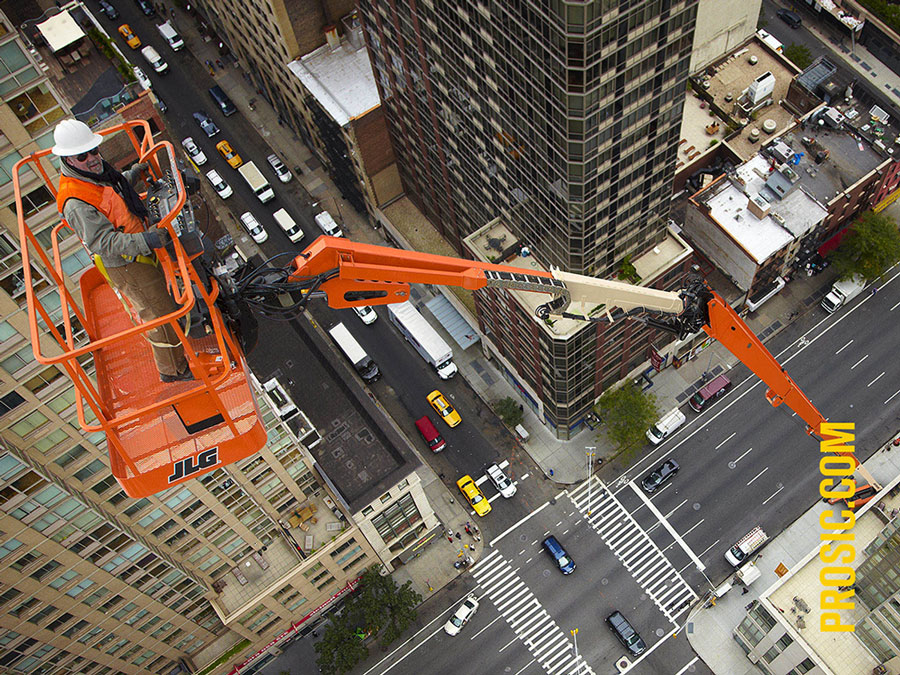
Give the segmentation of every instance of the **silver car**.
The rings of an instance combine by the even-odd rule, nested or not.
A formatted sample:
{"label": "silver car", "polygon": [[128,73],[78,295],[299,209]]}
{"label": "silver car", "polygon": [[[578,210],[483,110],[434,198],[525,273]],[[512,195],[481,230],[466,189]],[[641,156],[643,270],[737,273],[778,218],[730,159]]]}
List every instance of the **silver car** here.
{"label": "silver car", "polygon": [[498,464],[495,463],[486,468],[486,472],[490,480],[504,498],[509,498],[516,494],[517,489],[511,480],[507,477]]}
{"label": "silver car", "polygon": [[278,157],[277,155],[273,153],[267,156],[267,161],[275,172],[281,182],[285,183],[291,181],[292,175],[290,171]]}
{"label": "silver car", "polygon": [[216,170],[211,170],[206,173],[206,176],[220,197],[224,199],[230,197],[233,193],[232,189],[221,177]]}
{"label": "silver car", "polygon": [[460,631],[476,612],[479,604],[474,595],[470,595],[466,599],[444,626],[444,630],[448,635],[453,636],[457,635]]}

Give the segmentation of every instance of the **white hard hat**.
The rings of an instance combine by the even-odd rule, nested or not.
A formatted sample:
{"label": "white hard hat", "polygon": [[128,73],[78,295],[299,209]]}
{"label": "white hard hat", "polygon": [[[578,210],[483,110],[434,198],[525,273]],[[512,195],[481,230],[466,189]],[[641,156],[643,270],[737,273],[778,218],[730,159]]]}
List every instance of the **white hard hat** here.
{"label": "white hard hat", "polygon": [[78,155],[98,147],[103,140],[103,137],[95,133],[83,122],[73,119],[64,119],[54,129],[54,138],[55,144],[51,150],[55,155],[62,157]]}

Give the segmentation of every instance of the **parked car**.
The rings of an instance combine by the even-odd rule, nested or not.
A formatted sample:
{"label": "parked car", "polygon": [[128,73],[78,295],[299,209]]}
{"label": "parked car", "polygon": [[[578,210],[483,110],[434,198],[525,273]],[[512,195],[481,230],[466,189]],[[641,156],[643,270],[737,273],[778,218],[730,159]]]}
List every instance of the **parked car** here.
{"label": "parked car", "polygon": [[206,172],[206,176],[219,196],[224,199],[230,197],[233,193],[232,189],[221,177],[215,169]]}
{"label": "parked car", "polygon": [[377,315],[373,308],[369,306],[352,307],[353,309],[365,325],[370,325],[377,320]]}
{"label": "parked car", "polygon": [[136,0],[136,3],[141,10],[145,16],[150,17],[156,16],[156,10],[151,0]]}
{"label": "parked car", "polygon": [[141,41],[132,30],[128,24],[123,24],[119,26],[118,31],[121,36],[129,47],[133,49],[138,49],[141,45]]}
{"label": "parked car", "polygon": [[700,413],[709,402],[722,396],[731,387],[731,382],[727,376],[723,375],[719,375],[712,380],[693,395],[689,401],[690,407],[696,412]]}
{"label": "parked car", "polygon": [[150,90],[153,84],[139,66],[133,66],[133,72],[138,82],[144,90]]}
{"label": "parked car", "polygon": [[777,16],[790,26],[796,29],[802,24],[802,18],[794,12],[783,8],[776,11]]}
{"label": "parked car", "polygon": [[666,461],[642,480],[641,484],[643,488],[648,494],[652,494],[661,487],[664,483],[673,478],[680,468],[678,464],[675,460],[670,459]]}
{"label": "parked car", "polygon": [[483,516],[491,511],[491,506],[487,499],[469,475],[466,475],[457,481],[457,486],[473,508],[478,516]]}
{"label": "parked car", "polygon": [[474,595],[469,595],[462,604],[446,623],[444,627],[445,632],[451,636],[457,635],[460,631],[472,617],[478,609],[479,604]]}
{"label": "parked car", "polygon": [[202,130],[206,133],[207,137],[212,137],[219,133],[219,129],[204,111],[193,112],[193,119],[198,123]]}
{"label": "parked car", "polygon": [[509,498],[516,494],[517,488],[501,469],[498,464],[494,463],[487,467],[486,472],[488,477],[500,493],[505,498]]}
{"label": "parked car", "polygon": [[619,640],[632,655],[636,656],[642,653],[646,650],[646,645],[635,630],[620,612],[616,611],[609,615],[606,620],[609,627]]}
{"label": "parked car", "polygon": [[239,155],[232,148],[227,140],[224,140],[217,143],[216,148],[222,156],[228,162],[231,167],[236,169],[242,165],[243,161]]}
{"label": "parked car", "polygon": [[550,535],[544,539],[542,545],[544,549],[553,559],[564,576],[570,574],[577,568],[574,561],[554,536]]}
{"label": "parked car", "polygon": [[186,137],[181,142],[186,152],[197,165],[202,165],[207,162],[207,158],[203,152],[196,144],[192,138],[193,137]]}
{"label": "parked car", "polygon": [[240,217],[240,221],[248,233],[257,244],[265,242],[268,238],[268,234],[259,222],[251,212],[244,212]]}
{"label": "parked car", "polygon": [[278,157],[276,154],[271,154],[266,157],[268,162],[275,172],[281,182],[285,183],[291,181],[292,175],[290,171]]}
{"label": "parked car", "polygon": [[166,104],[163,99],[157,97],[157,105],[161,113],[166,113],[168,109]]}
{"label": "parked car", "polygon": [[417,429],[431,451],[435,453],[439,452],[446,447],[446,443],[433,424],[428,416],[424,416],[414,422]]}
{"label": "parked car", "polygon": [[461,423],[461,418],[459,414],[449,403],[439,390],[433,390],[427,397],[428,402],[432,407],[450,427],[454,427]]}
{"label": "parked car", "polygon": [[118,18],[119,14],[115,7],[105,0],[99,0],[101,10],[109,19],[114,20]]}

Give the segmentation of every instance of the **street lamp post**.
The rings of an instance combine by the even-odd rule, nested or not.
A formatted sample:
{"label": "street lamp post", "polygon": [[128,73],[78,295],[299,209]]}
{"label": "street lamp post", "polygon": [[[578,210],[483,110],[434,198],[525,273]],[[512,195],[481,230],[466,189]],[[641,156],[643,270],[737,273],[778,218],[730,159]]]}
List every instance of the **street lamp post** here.
{"label": "street lamp post", "polygon": [[581,664],[577,644],[577,636],[578,630],[577,628],[570,631],[573,636],[576,667],[576,675],[580,675],[581,671]]}
{"label": "street lamp post", "polygon": [[588,514],[590,517],[592,510],[591,506],[592,486],[592,458],[594,454],[595,446],[586,446],[588,461],[588,472],[587,476],[588,484]]}

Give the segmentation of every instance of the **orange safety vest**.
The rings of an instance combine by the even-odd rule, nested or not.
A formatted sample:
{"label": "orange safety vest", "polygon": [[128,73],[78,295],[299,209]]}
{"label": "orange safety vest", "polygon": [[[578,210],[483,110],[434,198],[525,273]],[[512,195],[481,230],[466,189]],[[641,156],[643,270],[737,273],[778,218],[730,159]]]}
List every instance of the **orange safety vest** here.
{"label": "orange safety vest", "polygon": [[125,202],[112,186],[105,186],[92,183],[68,176],[61,175],[57,198],[58,211],[62,214],[66,202],[72,198],[78,199],[97,208],[113,225],[116,230],[131,234],[145,231],[145,225],[143,220],[129,211]]}

